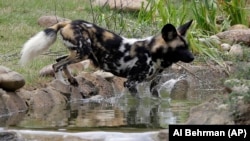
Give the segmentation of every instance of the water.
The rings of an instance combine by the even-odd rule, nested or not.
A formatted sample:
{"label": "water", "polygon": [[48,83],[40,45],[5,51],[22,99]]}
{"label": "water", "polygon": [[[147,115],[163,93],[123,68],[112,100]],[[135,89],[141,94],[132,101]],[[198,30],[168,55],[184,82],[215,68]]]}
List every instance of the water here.
{"label": "water", "polygon": [[182,100],[172,100],[166,92],[165,88],[168,88],[163,84],[168,84],[169,87],[170,81],[175,82],[181,78],[179,77],[168,80],[169,82],[165,82],[160,86],[161,94],[165,96],[160,99],[153,98],[150,94],[148,89],[148,84],[142,84],[139,88],[141,99],[133,98],[129,93],[125,92],[122,94],[118,94],[114,97],[107,99],[83,99],[75,101],[72,101],[65,105],[58,105],[41,107],[38,109],[29,109],[26,111],[18,113],[13,113],[6,115],[0,115],[0,128],[11,129],[24,129],[41,130],[64,131],[68,131],[72,132],[77,131],[97,131],[101,130],[110,131],[139,131],[149,131],[168,128],[169,124],[185,123],[189,115],[189,111],[191,107],[200,103],[201,99],[205,99],[206,96],[216,92],[217,90],[212,89],[207,85],[200,83],[196,83],[199,85],[193,85],[188,99]]}
{"label": "water", "polygon": [[168,128],[168,124],[178,123],[182,123],[188,115],[189,108],[190,103],[187,101],[172,102],[169,98],[159,100],[145,95],[139,100],[132,97],[128,94],[124,94],[124,95],[118,98],[114,98],[103,100],[96,101],[90,100],[85,100],[73,101],[65,105],[59,105],[44,107],[37,109],[29,109],[28,111],[6,115],[2,115],[0,118],[0,127],[8,128],[27,129],[52,130],[58,130],[63,131],[67,130],[74,131],[105,130],[117,130],[121,131],[134,130],[138,131],[153,130],[159,129]]}

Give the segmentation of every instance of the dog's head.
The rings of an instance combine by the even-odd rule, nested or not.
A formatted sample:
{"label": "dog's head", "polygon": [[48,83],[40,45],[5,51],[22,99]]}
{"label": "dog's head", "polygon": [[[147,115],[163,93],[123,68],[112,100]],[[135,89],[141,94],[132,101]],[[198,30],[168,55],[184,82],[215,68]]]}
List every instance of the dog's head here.
{"label": "dog's head", "polygon": [[188,29],[192,23],[192,20],[182,25],[176,29],[172,24],[166,24],[162,29],[161,34],[162,32],[162,37],[167,45],[164,52],[164,61],[167,61],[164,63],[174,63],[180,61],[187,63],[189,63],[193,61],[194,60],[194,56],[193,55],[190,51],[189,48],[188,43],[185,38],[186,33]]}

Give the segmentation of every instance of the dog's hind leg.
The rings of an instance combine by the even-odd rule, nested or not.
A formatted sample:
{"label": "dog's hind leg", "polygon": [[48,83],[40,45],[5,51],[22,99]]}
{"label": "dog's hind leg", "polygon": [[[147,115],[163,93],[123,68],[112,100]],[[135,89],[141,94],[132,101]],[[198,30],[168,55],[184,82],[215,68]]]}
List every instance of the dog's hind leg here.
{"label": "dog's hind leg", "polygon": [[56,62],[58,62],[68,57],[70,55],[65,55],[61,56],[57,58],[56,57]]}
{"label": "dog's hind leg", "polygon": [[[52,66],[55,72],[59,72],[58,71],[61,67],[67,78],[69,83],[74,86],[78,86],[78,82],[77,81],[71,74],[67,67],[69,65],[75,63],[77,63],[88,58],[89,58],[89,56],[92,52],[91,45],[91,41],[90,41],[88,33],[84,31],[83,33],[81,30],[74,30],[74,37],[70,40],[69,38],[66,42],[66,44],[65,44],[70,51],[70,54],[67,56],[63,56],[57,59],[58,62]],[[62,36],[68,32],[61,32]],[[69,44],[67,43],[70,42]]]}
{"label": "dog's hind leg", "polygon": [[[63,69],[62,67],[60,68],[56,68],[54,63],[53,67],[55,74],[55,78],[66,84],[67,84],[65,81],[65,80],[62,73]],[[59,62],[64,59],[68,57],[70,55],[66,55],[62,56],[56,59],[56,62]]]}
{"label": "dog's hind leg", "polygon": [[53,68],[55,72],[56,79],[64,80],[62,76],[60,75],[61,71],[65,71],[64,72],[70,84],[74,86],[78,86],[78,84],[74,77],[72,76],[67,67],[69,64],[76,63],[81,61],[81,59],[78,59],[77,52],[77,51],[72,50],[70,53],[70,55],[66,55],[61,57],[57,59],[56,58],[57,63],[53,65]]}

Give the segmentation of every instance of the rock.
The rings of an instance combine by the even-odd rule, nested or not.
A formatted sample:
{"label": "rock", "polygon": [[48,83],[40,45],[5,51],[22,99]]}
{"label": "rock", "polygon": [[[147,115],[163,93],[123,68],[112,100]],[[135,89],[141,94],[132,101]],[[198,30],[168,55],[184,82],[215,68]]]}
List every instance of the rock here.
{"label": "rock", "polygon": [[111,81],[111,83],[112,83],[115,94],[119,94],[124,91],[125,87],[124,89],[124,83],[127,79],[115,76]]}
{"label": "rock", "polygon": [[141,9],[143,4],[144,8],[147,4],[149,2],[146,0],[123,0],[125,1],[117,0],[95,0],[93,4],[97,6],[103,6],[107,5],[112,9],[119,9],[127,11],[137,11]]}
{"label": "rock", "polygon": [[223,99],[216,97],[212,97],[212,98],[205,102],[197,106],[191,108],[189,115],[191,115],[190,116],[185,124],[202,124],[200,125],[207,124],[226,124],[226,125],[230,124],[234,124],[234,120],[231,116],[231,114],[230,110],[231,110],[228,105],[223,103]]}
{"label": "rock", "polygon": [[233,30],[230,30],[222,32],[221,32],[215,35],[217,36],[221,39],[219,40],[223,40],[224,42],[231,43],[242,43],[246,45],[250,45],[250,29],[237,29]]}
{"label": "rock", "polygon": [[[95,73],[87,72],[83,72],[83,70],[90,71],[88,70],[92,70],[96,69],[94,67],[89,60],[86,60],[79,63],[69,65],[69,70],[75,74],[78,81],[80,85],[80,88],[73,88],[75,87],[68,85],[70,84],[65,84],[58,80],[54,80],[50,85],[56,89],[60,92],[69,96],[74,99],[79,99],[89,97],[98,94],[98,93],[104,96],[109,96],[113,95],[115,90],[118,93],[122,91],[124,89],[123,84],[125,80],[124,78],[120,78],[115,76],[111,73],[107,72],[104,72],[100,70],[93,72]],[[47,66],[40,70],[40,76],[54,76],[54,72],[51,64]],[[72,95],[73,90],[74,94]]]}
{"label": "rock", "polygon": [[32,91],[20,90],[22,91],[18,92],[18,96],[20,96],[25,102],[29,107],[30,108],[34,109],[38,109],[42,107],[48,106],[52,106],[56,105],[65,104],[67,103],[67,98],[54,88],[50,86],[47,87],[38,89]]}
{"label": "rock", "polygon": [[93,73],[93,74],[97,76],[99,76],[103,78],[109,80],[107,81],[111,81],[114,77],[115,76],[111,73],[102,71],[103,70],[99,70]]}
{"label": "rock", "polygon": [[243,56],[243,50],[241,46],[242,45],[237,44],[233,44],[235,45],[232,45],[230,50],[229,51],[229,55],[230,55],[242,58]]}
{"label": "rock", "polygon": [[4,94],[3,91],[2,92],[0,88],[0,115],[7,115],[8,113],[8,108],[7,108],[4,100],[3,97]]}
{"label": "rock", "polygon": [[10,130],[7,132],[14,132],[20,135],[23,139],[28,140],[54,141],[82,141],[168,141],[168,131],[151,131],[139,133],[134,132],[130,133],[116,132],[95,131],[85,132],[80,132],[76,133],[72,132],[61,132],[49,131],[29,130]]}
{"label": "rock", "polygon": [[167,130],[163,130],[159,131],[158,135],[159,141],[167,141],[169,138],[169,131]]}
{"label": "rock", "polygon": [[[96,69],[93,64],[92,64],[90,60],[85,60],[83,61],[82,61],[78,63],[70,64],[68,67],[68,68],[73,75],[76,75],[85,70],[88,71],[92,71]],[[40,76],[47,77],[45,76],[54,77],[54,71],[52,67],[53,64],[49,64],[51,65],[48,65],[42,68],[39,72]]]}
{"label": "rock", "polygon": [[[185,79],[170,79],[166,81],[159,87],[159,91],[158,93],[162,96],[159,96],[163,98],[165,97],[169,97],[174,100],[185,100],[187,98],[187,94],[189,87],[188,81]],[[164,81],[164,77],[161,81]]]}
{"label": "rock", "polygon": [[22,139],[18,133],[10,131],[5,131],[1,132],[0,130],[0,141],[24,141],[24,139]]}
{"label": "rock", "polygon": [[[0,127],[9,127],[12,126],[19,125],[22,120],[24,120],[24,118],[26,115],[26,111],[22,111],[24,112],[12,113],[8,113],[6,116],[7,111],[5,114],[1,115],[0,116]],[[0,132],[1,132],[1,128],[0,128]],[[1,138],[0,140],[1,141]]]}
{"label": "rock", "polygon": [[24,100],[19,97],[19,95],[18,95],[14,92],[7,92],[1,89],[0,90],[0,115],[7,115],[11,113],[17,113],[26,111],[28,108]]}
{"label": "rock", "polygon": [[209,41],[210,41],[218,45],[222,43],[221,42],[218,36],[214,35],[213,35],[209,37]]}
{"label": "rock", "polygon": [[43,27],[49,27],[57,23],[62,21],[66,21],[70,19],[63,18],[56,16],[41,16],[38,20],[38,24]]}
{"label": "rock", "polygon": [[48,65],[42,68],[39,72],[39,76],[44,77],[54,77],[54,71],[51,63],[50,65]]}
{"label": "rock", "polygon": [[183,100],[187,99],[187,94],[189,87],[189,82],[185,79],[181,79],[176,82],[171,90],[170,95],[171,99],[178,100]]}
{"label": "rock", "polygon": [[249,125],[250,123],[250,105],[249,101],[248,103],[244,101],[244,99],[238,97],[237,101],[232,110],[234,111],[233,116],[234,114],[234,120],[236,124],[247,125]]}
{"label": "rock", "polygon": [[231,45],[226,43],[224,43],[220,45],[222,50],[225,51],[229,51],[231,49]]}
{"label": "rock", "polygon": [[59,80],[53,80],[50,85],[56,89],[59,92],[69,98],[67,99],[73,101],[75,100],[78,100],[91,97],[91,96],[96,95],[99,93],[99,88],[95,86],[92,82],[87,80],[83,77],[77,76],[76,78],[79,84],[78,88],[64,83]]}
{"label": "rock", "polygon": [[97,93],[103,96],[106,97],[114,96],[114,90],[112,85],[109,81],[102,77],[97,75],[93,75],[92,73],[86,73],[84,72],[79,75],[77,76],[80,77],[85,78],[87,80],[93,83],[93,86],[97,87],[99,89],[99,93]]}
{"label": "rock", "polygon": [[3,66],[0,66],[0,88],[1,88],[8,91],[16,91],[16,90],[21,88],[25,85],[25,81],[23,77],[23,76],[16,72],[11,70],[10,69]]}
{"label": "rock", "polygon": [[228,28],[228,30],[234,30],[243,29],[247,29],[249,28],[245,25],[241,24],[238,24],[234,25]]}

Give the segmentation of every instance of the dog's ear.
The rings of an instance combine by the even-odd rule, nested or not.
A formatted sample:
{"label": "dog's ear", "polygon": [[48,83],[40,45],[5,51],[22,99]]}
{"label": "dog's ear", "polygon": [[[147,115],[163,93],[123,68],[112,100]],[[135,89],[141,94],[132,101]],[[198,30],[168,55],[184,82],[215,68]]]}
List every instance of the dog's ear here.
{"label": "dog's ear", "polygon": [[190,21],[184,24],[179,27],[177,28],[179,29],[177,29],[180,34],[180,35],[185,36],[187,31],[191,25],[193,21],[194,20],[190,20]]}
{"label": "dog's ear", "polygon": [[165,41],[170,41],[176,38],[177,36],[177,31],[175,27],[171,24],[166,24],[162,29],[161,34],[162,32],[162,36]]}

